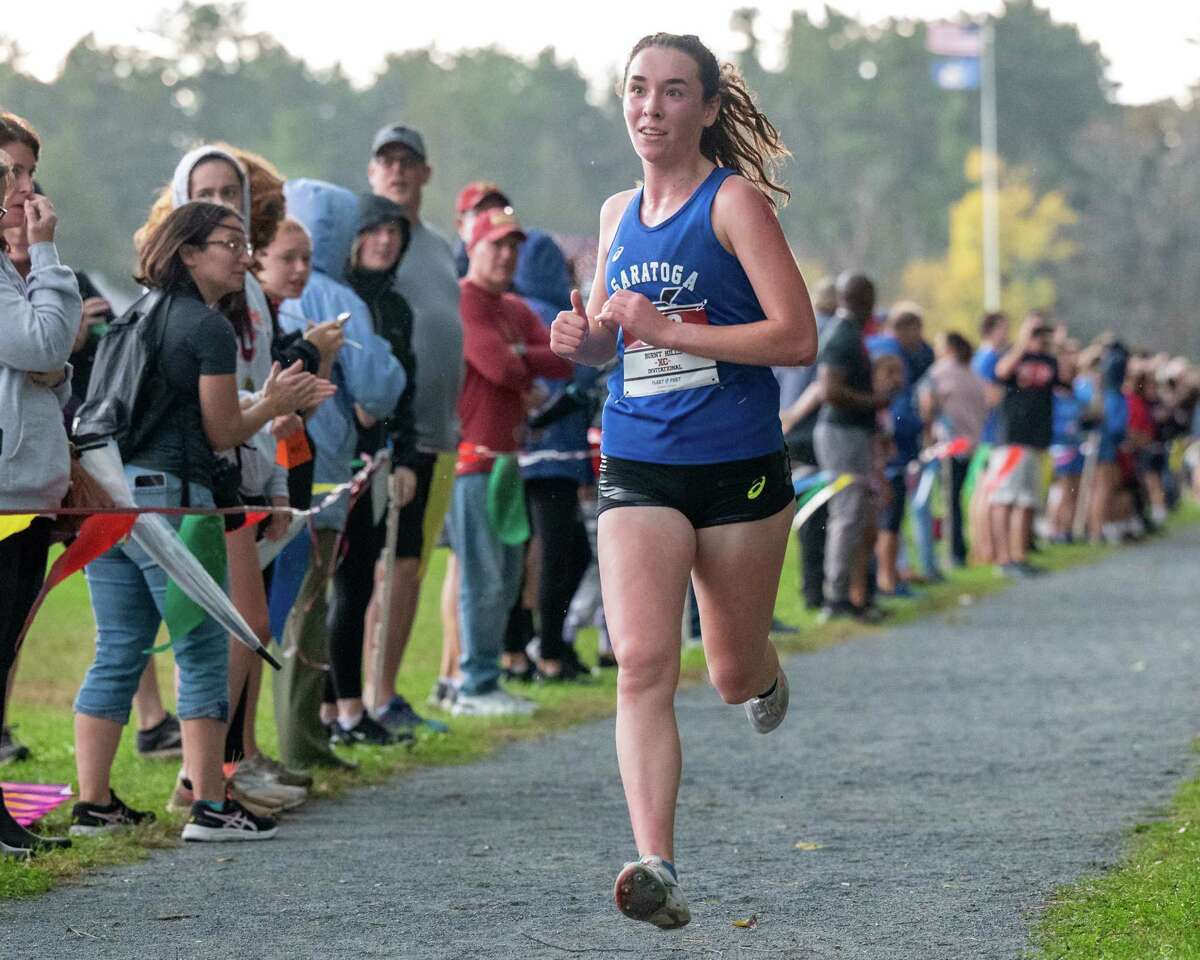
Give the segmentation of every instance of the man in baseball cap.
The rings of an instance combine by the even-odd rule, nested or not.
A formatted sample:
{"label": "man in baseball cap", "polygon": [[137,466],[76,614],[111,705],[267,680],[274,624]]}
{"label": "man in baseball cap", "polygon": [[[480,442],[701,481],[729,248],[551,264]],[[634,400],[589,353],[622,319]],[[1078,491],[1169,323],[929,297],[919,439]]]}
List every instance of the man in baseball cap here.
{"label": "man in baseball cap", "polygon": [[425,160],[427,155],[423,139],[419,132],[402,124],[395,123],[382,127],[375,135],[372,145],[372,155],[377,157],[384,148],[394,145],[400,145],[406,147],[422,160]]}
{"label": "man in baseball cap", "polygon": [[473,253],[480,242],[496,243],[508,237],[513,237],[518,243],[525,240],[526,236],[510,206],[485,209],[474,217],[467,247],[468,253]]}
{"label": "man in baseball cap", "polygon": [[456,200],[456,229],[460,241],[455,245],[455,257],[456,267],[460,278],[466,275],[468,267],[469,251],[474,220],[482,212],[489,209],[512,207],[510,200],[499,185],[491,181],[477,180],[466,185],[459,193]]}

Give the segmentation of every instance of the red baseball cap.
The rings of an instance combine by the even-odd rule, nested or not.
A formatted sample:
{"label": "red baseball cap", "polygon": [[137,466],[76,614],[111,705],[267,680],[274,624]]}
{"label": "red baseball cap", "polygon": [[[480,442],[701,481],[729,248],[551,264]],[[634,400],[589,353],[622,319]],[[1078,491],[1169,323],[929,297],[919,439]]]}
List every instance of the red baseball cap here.
{"label": "red baseball cap", "polygon": [[479,180],[470,183],[459,192],[456,202],[456,212],[461,215],[473,209],[486,199],[493,196],[499,198],[502,202],[502,206],[511,206],[509,200],[497,183]]}
{"label": "red baseball cap", "polygon": [[474,221],[468,251],[472,250],[480,241],[485,240],[493,242],[515,234],[523,241],[527,237],[510,207],[488,209],[478,214]]}

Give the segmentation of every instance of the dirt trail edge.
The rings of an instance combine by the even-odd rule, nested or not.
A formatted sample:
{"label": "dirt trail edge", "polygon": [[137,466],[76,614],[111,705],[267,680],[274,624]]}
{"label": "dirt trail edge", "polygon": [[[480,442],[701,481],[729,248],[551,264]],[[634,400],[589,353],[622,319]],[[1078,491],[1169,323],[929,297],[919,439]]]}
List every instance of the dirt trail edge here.
{"label": "dirt trail edge", "polygon": [[[181,960],[352,958],[726,957],[731,958],[1015,958],[1026,948],[1028,926],[1056,887],[1115,861],[1126,829],[1164,804],[1181,781],[1193,773],[1200,590],[1196,590],[1200,529],[1192,528],[1166,541],[1013,588],[950,613],[789,660],[793,711],[780,731],[763,738],[706,686],[679,695],[685,755],[677,858],[695,918],[689,928],[668,934],[623,919],[611,906],[611,880],[633,850],[616,774],[611,719],[510,749],[472,766],[429,770],[291,815],[277,840],[261,844],[180,846],[134,866],[96,873],[33,901],[0,903],[0,957]],[[732,925],[755,916],[753,929]]]}

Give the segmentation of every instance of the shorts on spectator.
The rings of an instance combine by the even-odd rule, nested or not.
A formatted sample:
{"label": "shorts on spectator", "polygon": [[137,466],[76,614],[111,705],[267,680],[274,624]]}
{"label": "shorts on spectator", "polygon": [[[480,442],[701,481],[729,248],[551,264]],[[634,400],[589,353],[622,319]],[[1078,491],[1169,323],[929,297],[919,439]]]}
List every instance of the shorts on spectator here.
{"label": "shorts on spectator", "polygon": [[437,545],[449,506],[454,480],[455,453],[435,453],[421,451],[412,465],[417,480],[414,498],[400,511],[396,554],[398,558],[419,559],[420,572],[422,576],[433,548]]}
{"label": "shorts on spectator", "polygon": [[1001,445],[993,451],[989,463],[986,483],[991,504],[1016,506],[1021,508],[1034,509],[1041,503],[1041,489],[1040,450],[1022,445]]}
{"label": "shorts on spectator", "polygon": [[1080,476],[1083,472],[1085,461],[1085,457],[1080,447],[1076,445],[1054,445],[1050,449],[1054,470],[1054,476],[1059,477],[1067,477]]}
{"label": "shorts on spectator", "polygon": [[887,503],[883,505],[879,512],[879,530],[891,533],[899,533],[904,519],[907,493],[906,473],[901,473],[887,477],[885,482],[890,491]]}

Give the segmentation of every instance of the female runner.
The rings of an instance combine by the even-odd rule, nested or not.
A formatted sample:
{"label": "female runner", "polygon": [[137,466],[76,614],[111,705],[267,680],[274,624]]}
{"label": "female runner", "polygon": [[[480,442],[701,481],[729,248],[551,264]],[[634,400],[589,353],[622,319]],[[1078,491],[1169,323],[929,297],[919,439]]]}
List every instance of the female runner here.
{"label": "female runner", "polygon": [[619,667],[616,741],[619,764],[639,859],[624,866],[615,883],[615,900],[622,913],[666,929],[683,926],[691,919],[674,864],[673,827],[682,760],[673,704],[679,673],[681,616],[689,575],[699,603],[709,677],[726,703],[742,703],[753,727],[764,734],[780,724],[788,707],[788,685],[768,636],[793,508],[793,494],[778,414],[778,387],[770,366],[810,364],[816,353],[816,328],[807,290],[778,223],[772,195],[788,196],[772,179],[773,164],[787,154],[773,125],[758,111],[734,66],[721,66],[697,37],[658,33],[636,43],[624,73],[623,108],[630,139],[643,164],[644,186],[612,196],[601,209],[599,267],[586,310],[578,292],[572,293],[574,311],[560,313],[552,326],[552,347],[561,356],[594,366],[619,357],[604,410],[598,545],[606,614]]}

